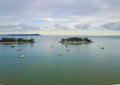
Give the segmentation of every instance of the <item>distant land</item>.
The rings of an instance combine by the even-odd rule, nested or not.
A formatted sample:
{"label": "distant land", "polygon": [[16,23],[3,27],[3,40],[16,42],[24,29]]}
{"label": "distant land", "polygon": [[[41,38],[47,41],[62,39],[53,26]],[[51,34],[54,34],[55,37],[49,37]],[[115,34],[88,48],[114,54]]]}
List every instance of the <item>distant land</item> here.
{"label": "distant land", "polygon": [[0,34],[0,36],[42,36],[39,34]]}

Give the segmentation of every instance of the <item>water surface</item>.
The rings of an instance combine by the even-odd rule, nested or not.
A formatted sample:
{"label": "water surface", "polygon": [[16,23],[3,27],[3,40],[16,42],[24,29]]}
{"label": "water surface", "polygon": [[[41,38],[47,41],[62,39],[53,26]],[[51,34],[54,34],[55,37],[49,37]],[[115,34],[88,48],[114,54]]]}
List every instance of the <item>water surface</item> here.
{"label": "water surface", "polygon": [[[37,41],[34,45],[28,44],[17,44],[16,43],[15,48],[11,48],[11,45],[7,44],[0,44],[0,85],[110,85],[120,83],[120,36],[101,36],[103,37],[97,36],[87,36],[95,42],[90,44],[74,45],[69,45],[67,46],[63,44],[58,43],[61,38],[64,37],[68,37],[66,36],[41,36],[39,37],[32,37]],[[23,58],[18,58],[19,54],[23,54],[26,56]],[[17,48],[22,48],[22,51],[17,51]],[[102,51],[101,47],[105,47]],[[59,54],[63,54],[60,57]],[[25,38],[29,38],[31,37],[27,37]],[[50,46],[53,45],[53,47]]]}

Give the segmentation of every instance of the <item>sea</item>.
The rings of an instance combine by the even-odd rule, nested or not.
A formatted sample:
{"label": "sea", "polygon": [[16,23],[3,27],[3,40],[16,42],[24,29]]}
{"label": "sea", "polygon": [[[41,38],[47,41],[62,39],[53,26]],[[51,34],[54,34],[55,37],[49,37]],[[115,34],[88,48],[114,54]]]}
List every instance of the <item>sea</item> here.
{"label": "sea", "polygon": [[[58,42],[62,39],[60,38],[65,38],[74,37],[72,36],[22,36],[21,37],[29,39],[30,38],[34,38],[36,42],[37,43],[31,44],[14,44],[14,47],[10,47],[13,45],[11,44],[0,44],[0,85],[119,85],[120,83],[120,36],[75,36],[78,37],[87,37],[93,41],[95,41],[93,43],[85,44],[62,44]],[[20,55],[24,55],[24,57],[19,57]],[[17,36],[12,36],[12,37],[16,37]],[[18,49],[22,49],[23,50],[18,50]]]}

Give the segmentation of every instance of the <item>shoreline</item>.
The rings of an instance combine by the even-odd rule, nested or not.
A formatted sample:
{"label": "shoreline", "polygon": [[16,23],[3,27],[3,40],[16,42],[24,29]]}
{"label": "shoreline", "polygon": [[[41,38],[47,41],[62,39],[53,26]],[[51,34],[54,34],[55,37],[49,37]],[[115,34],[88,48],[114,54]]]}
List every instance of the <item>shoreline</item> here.
{"label": "shoreline", "polygon": [[89,43],[93,43],[93,41],[89,42],[85,41],[64,41],[66,42],[59,41],[59,43],[66,44],[83,44],[87,43],[85,44]]}

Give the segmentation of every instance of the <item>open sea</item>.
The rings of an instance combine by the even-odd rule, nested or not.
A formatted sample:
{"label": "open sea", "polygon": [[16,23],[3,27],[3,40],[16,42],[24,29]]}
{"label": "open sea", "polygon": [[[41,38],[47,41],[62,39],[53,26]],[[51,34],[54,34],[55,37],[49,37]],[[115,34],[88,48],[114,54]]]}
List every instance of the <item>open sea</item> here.
{"label": "open sea", "polygon": [[[87,36],[90,39],[94,41],[94,43],[87,44],[83,44],[75,45],[73,44],[65,45],[58,42],[63,38],[67,38],[70,36],[35,36],[31,37],[27,36],[24,38],[34,38],[36,42],[37,43],[31,44],[15,44],[15,48],[14,46],[12,49],[11,44],[0,44],[0,85],[115,85],[120,84],[120,36]],[[23,58],[19,58],[17,57],[21,54],[25,55],[24,56]],[[20,51],[16,50],[19,48],[23,49]],[[102,46],[105,49],[101,49]]]}

